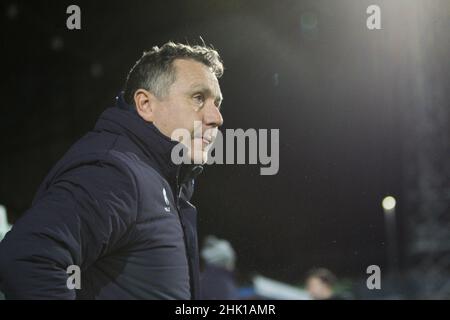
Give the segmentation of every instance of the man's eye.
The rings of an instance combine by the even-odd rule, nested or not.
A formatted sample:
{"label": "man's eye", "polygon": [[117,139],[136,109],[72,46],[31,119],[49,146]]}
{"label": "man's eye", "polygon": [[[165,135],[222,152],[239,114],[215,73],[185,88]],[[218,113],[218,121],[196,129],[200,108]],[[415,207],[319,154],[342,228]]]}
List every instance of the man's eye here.
{"label": "man's eye", "polygon": [[199,95],[195,95],[194,98],[195,101],[200,104],[203,104],[204,100],[204,96],[200,94]]}

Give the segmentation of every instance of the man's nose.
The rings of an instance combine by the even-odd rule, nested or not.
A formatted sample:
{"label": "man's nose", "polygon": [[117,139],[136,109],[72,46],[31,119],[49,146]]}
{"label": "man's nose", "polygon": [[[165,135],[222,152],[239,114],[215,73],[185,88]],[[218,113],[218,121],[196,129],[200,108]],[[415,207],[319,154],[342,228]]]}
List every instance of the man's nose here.
{"label": "man's nose", "polygon": [[223,123],[223,118],[221,113],[219,109],[214,104],[210,106],[209,106],[206,111],[204,116],[204,120],[206,125],[214,127],[218,127],[222,125]]}

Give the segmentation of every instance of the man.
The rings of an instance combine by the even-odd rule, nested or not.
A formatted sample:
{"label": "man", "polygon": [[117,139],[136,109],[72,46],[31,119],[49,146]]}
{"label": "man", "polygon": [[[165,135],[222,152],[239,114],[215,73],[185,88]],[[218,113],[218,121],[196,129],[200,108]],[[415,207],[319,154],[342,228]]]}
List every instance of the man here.
{"label": "man", "polygon": [[203,264],[203,269],[201,275],[201,298],[205,300],[231,300],[238,299],[239,295],[238,288],[235,279],[234,273],[236,258],[236,254],[230,243],[226,240],[210,235],[205,238],[205,242],[201,250],[200,254]]}
{"label": "man", "polygon": [[339,297],[334,295],[334,286],[336,282],[336,278],[332,272],[327,269],[323,268],[309,270],[306,280],[306,286],[308,293],[313,300],[324,300],[339,299]]}
{"label": "man", "polygon": [[[193,163],[205,163],[207,153],[223,120],[219,109],[222,97],[218,81],[224,71],[218,52],[206,46],[189,46],[170,42],[146,52],[130,71],[126,81],[124,93],[118,97],[116,107],[108,109],[101,115],[94,129],[75,144],[53,168],[40,187],[30,209],[19,219],[0,245],[0,290],[10,299],[196,299],[199,295],[198,250],[196,224],[196,209],[189,201],[193,191],[193,180],[202,169],[201,165],[175,164],[171,157],[172,151],[179,141],[171,139],[173,132],[182,128],[192,134],[190,141],[183,141]],[[81,288],[77,287],[75,273],[78,266],[80,271]],[[194,159],[200,153],[201,159]]]}

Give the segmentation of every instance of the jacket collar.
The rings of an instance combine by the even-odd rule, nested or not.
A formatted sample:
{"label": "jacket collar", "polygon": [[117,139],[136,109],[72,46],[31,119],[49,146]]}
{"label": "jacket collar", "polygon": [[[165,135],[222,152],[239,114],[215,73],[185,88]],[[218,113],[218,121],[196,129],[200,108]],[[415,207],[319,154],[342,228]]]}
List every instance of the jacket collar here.
{"label": "jacket collar", "polygon": [[100,117],[95,127],[96,130],[104,130],[125,135],[136,144],[145,156],[149,158],[151,163],[156,165],[156,170],[177,190],[179,185],[183,184],[192,179],[202,172],[203,167],[198,165],[180,165],[174,164],[171,158],[172,149],[179,143],[162,134],[154,124],[146,121],[140,117],[136,110],[134,105],[127,104],[122,93],[116,97],[116,107],[106,109]]}

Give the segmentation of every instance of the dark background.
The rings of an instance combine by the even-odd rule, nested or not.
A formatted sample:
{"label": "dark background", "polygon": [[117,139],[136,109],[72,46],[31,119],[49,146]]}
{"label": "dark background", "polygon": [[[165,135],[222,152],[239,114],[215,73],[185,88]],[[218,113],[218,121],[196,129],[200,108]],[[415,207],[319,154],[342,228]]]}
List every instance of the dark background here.
{"label": "dark background", "polygon": [[[6,206],[12,222],[27,209],[39,184],[49,170],[71,145],[91,128],[102,111],[113,104],[114,98],[121,89],[128,71],[144,50],[171,40],[198,44],[200,36],[220,52],[226,69],[221,85],[224,97],[223,114],[225,121],[223,128],[253,128],[280,129],[280,170],[276,176],[259,176],[259,165],[219,165],[208,167],[198,180],[194,203],[198,206],[200,235],[214,234],[229,240],[237,251],[239,272],[244,276],[259,273],[283,281],[299,284],[308,268],[326,266],[342,277],[362,277],[370,264],[386,265],[386,242],[381,200],[387,195],[396,196],[398,205],[400,259],[402,268],[408,267],[404,252],[407,239],[405,221],[409,219],[404,204],[408,190],[405,178],[405,166],[409,161],[406,142],[414,145],[412,131],[414,96],[418,87],[416,75],[425,66],[434,81],[449,89],[449,3],[435,0],[434,18],[426,21],[420,15],[425,1],[364,1],[351,0],[329,1],[194,1],[2,1],[2,77],[0,184],[0,203]],[[366,28],[366,7],[375,3],[382,8],[382,30],[371,31]],[[82,30],[69,31],[66,27],[66,7],[75,3],[81,7]],[[448,106],[448,94],[442,102]]]}

